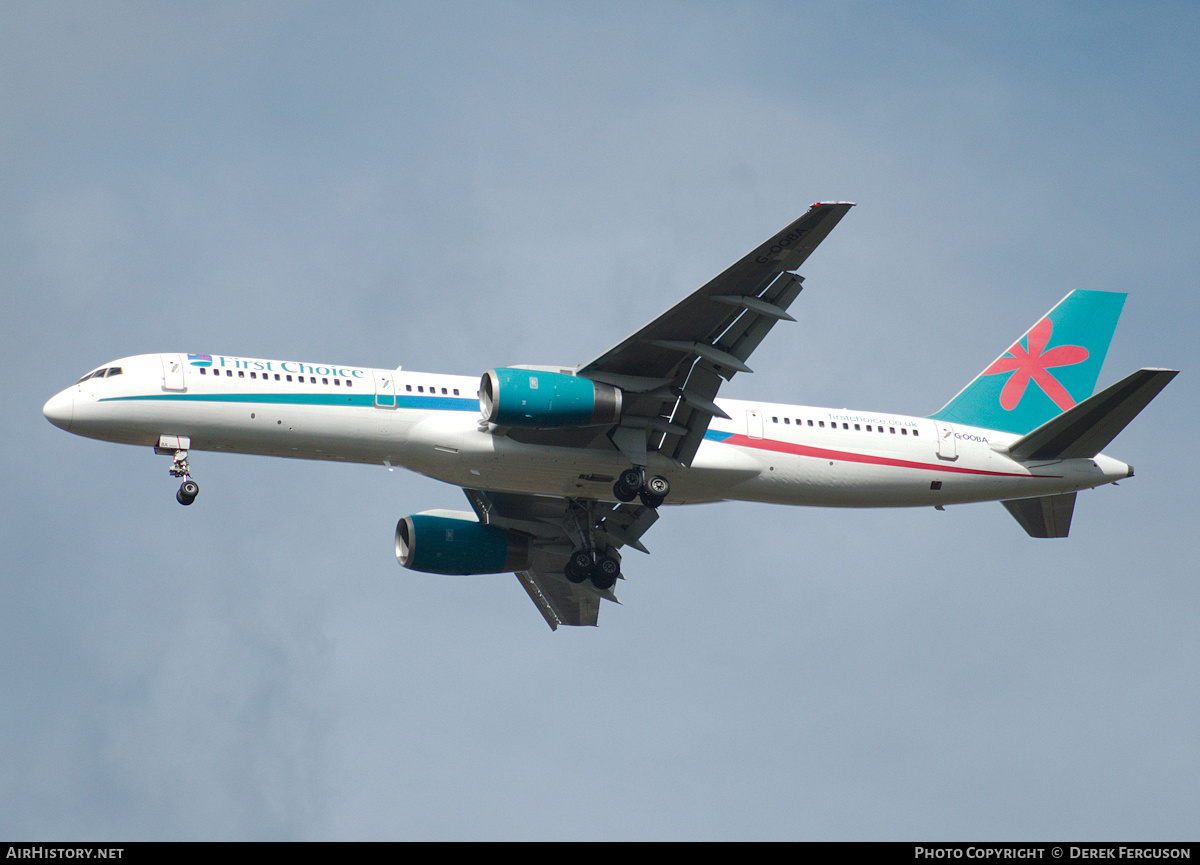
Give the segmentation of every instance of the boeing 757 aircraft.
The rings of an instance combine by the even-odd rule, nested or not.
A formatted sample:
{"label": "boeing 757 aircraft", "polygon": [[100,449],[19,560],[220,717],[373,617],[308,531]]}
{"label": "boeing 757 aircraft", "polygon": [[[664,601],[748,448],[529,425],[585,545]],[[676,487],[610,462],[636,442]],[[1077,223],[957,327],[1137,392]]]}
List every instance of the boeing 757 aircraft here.
{"label": "boeing 757 aircraft", "polygon": [[189,506],[199,494],[188,459],[192,451],[217,451],[401,466],[463,488],[472,512],[431,510],[401,518],[395,533],[395,555],[404,568],[446,575],[514,573],[550,626],[596,624],[601,599],[613,600],[625,546],[647,553],[640,539],[658,518],[661,506],[732,500],[833,507],[931,507],[999,500],[1031,537],[1066,537],[1078,491],[1134,476],[1132,467],[1100,452],[1177,375],[1175,370],[1143,369],[1092,395],[1126,295],[1082,290],[1071,292],[935,414],[925,417],[716,398],[721,385],[749,369],[749,356],[777,323],[794,321],[788,310],[803,288],[796,271],[853,205],[846,201],[818,204],[691,295],[612,348],[580,366],[493,368],[477,378],[389,369],[205,354],[149,354],[108,361],[47,401],[43,413],[55,425],[77,435],[147,447],[172,458],[170,474],[183,480],[176,499]]}

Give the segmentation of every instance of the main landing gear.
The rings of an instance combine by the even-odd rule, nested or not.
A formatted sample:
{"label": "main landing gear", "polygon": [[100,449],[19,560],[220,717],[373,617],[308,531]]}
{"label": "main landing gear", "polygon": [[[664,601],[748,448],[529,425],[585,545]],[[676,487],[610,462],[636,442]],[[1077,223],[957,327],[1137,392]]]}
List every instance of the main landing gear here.
{"label": "main landing gear", "polygon": [[592,550],[578,549],[571,555],[564,570],[565,577],[573,583],[579,584],[589,579],[598,589],[607,590],[613,587],[620,575],[620,562],[615,557]]}
{"label": "main landing gear", "polygon": [[630,502],[639,497],[643,505],[656,510],[663,502],[670,491],[670,485],[666,478],[659,476],[646,477],[644,467],[640,468],[631,468],[623,471],[614,484],[613,489],[614,497],[623,502]]}
{"label": "main landing gear", "polygon": [[568,529],[567,534],[578,545],[566,562],[563,573],[571,583],[580,584],[590,580],[594,587],[601,591],[610,590],[621,576],[621,562],[617,553],[602,539],[597,537],[597,529],[602,528],[605,519],[612,511],[611,506],[601,504],[593,500],[569,500],[568,505],[568,520],[574,523],[573,530]]}
{"label": "main landing gear", "polygon": [[188,450],[175,450],[170,472],[171,476],[183,478],[183,482],[176,494],[177,501],[182,505],[187,506],[193,503],[199,492],[198,484],[191,478],[188,462]]}

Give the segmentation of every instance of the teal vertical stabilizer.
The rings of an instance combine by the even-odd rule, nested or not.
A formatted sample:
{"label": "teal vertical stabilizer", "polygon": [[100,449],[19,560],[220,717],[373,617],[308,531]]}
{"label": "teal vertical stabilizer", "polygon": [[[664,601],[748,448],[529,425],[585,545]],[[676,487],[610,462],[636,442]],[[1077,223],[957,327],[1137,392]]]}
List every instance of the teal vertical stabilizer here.
{"label": "teal vertical stabilizer", "polygon": [[944,421],[1025,434],[1092,395],[1126,297],[1124,293],[1078,290],[1068,295],[931,418]]}

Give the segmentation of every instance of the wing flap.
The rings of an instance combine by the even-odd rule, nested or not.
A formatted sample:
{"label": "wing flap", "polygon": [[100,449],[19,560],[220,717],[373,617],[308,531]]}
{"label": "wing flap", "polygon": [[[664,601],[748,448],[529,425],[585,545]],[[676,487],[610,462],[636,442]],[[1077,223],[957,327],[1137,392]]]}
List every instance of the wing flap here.
{"label": "wing flap", "polygon": [[554,575],[532,571],[516,572],[517,578],[553,631],[560,625],[579,626],[596,626],[601,597],[597,594]]}

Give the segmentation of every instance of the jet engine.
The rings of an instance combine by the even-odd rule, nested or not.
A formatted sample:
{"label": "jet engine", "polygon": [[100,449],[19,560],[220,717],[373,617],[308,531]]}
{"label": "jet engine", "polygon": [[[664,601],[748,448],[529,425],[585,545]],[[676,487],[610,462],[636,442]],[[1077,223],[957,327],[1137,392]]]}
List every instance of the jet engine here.
{"label": "jet engine", "polygon": [[489,574],[523,570],[529,567],[529,538],[478,522],[473,513],[450,511],[430,511],[404,517],[398,522],[395,537],[395,554],[401,566],[420,572],[453,575]]}
{"label": "jet engine", "polygon": [[550,428],[610,425],[619,421],[623,396],[618,388],[568,374],[515,368],[495,368],[483,373],[480,390],[480,408],[486,419],[499,425],[541,429]]}

